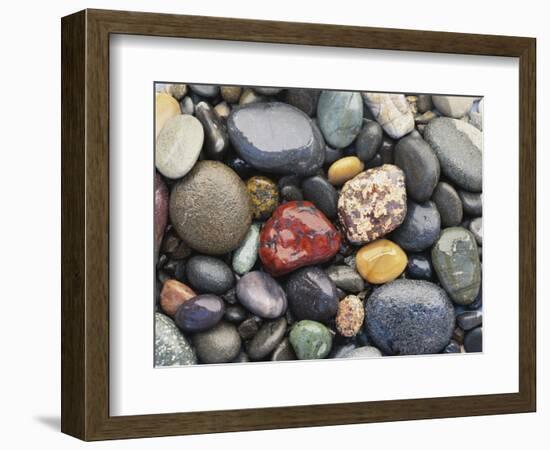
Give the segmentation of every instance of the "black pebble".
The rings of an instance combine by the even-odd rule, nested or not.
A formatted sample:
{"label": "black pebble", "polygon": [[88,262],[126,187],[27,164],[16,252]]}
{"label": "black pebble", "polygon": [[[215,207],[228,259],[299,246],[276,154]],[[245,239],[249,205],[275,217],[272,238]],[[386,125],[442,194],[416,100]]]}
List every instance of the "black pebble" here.
{"label": "black pebble", "polygon": [[466,333],[464,340],[464,344],[466,351],[470,353],[475,352],[482,352],[482,327],[478,327]]}
{"label": "black pebble", "polygon": [[330,219],[333,219],[337,214],[337,210],[338,194],[335,188],[323,177],[318,175],[305,179],[302,183],[302,191],[304,199],[310,201]]}

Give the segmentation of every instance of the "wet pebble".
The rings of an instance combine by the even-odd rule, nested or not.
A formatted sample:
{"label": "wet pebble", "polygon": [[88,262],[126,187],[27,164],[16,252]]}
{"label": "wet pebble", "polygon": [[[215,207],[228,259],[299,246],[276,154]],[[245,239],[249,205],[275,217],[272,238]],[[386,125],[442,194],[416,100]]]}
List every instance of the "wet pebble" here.
{"label": "wet pebble", "polygon": [[160,293],[160,305],[163,311],[170,317],[174,317],[179,307],[185,302],[196,296],[196,293],[188,286],[174,279],[170,279],[165,282]]}
{"label": "wet pebble", "polygon": [[337,213],[338,194],[332,184],[324,177],[318,175],[306,179],[301,183],[303,198],[313,203],[318,209],[324,213],[327,218],[332,219],[336,217]]}
{"label": "wet pebble", "polygon": [[257,224],[252,224],[248,232],[238,248],[234,251],[232,259],[232,268],[237,274],[242,275],[250,271],[254,266],[257,260],[258,254],[260,230],[260,226]]}
{"label": "wet pebble", "polygon": [[474,217],[478,217],[482,215],[482,193],[474,193],[462,190],[459,190],[458,193],[459,197],[462,202],[463,208],[464,213],[470,216]]}
{"label": "wet pebble", "polygon": [[482,315],[481,311],[466,311],[456,317],[457,322],[461,329],[468,331],[472,329],[481,325],[482,323]]}
{"label": "wet pebble", "polygon": [[482,327],[477,327],[467,332],[464,339],[464,345],[466,352],[470,353],[475,352],[483,352],[482,337]]}
{"label": "wet pebble", "polygon": [[418,279],[425,280],[429,281],[433,279],[433,268],[430,259],[426,255],[422,254],[408,254],[408,261],[406,270],[406,274],[407,278],[414,279]]}
{"label": "wet pebble", "polygon": [[199,120],[203,127],[204,131],[204,149],[208,159],[220,160],[223,159],[227,152],[229,147],[229,138],[224,124],[218,114],[205,102],[199,102],[195,108],[195,117]]}
{"label": "wet pebble", "polygon": [[332,185],[339,186],[350,180],[364,170],[364,163],[360,159],[355,156],[348,156],[334,162],[328,169],[328,180]]}
{"label": "wet pebble", "polygon": [[340,265],[336,266],[331,266],[326,269],[326,273],[336,286],[346,292],[355,294],[364,290],[365,284],[362,278],[357,271],[346,265]]}
{"label": "wet pebble", "polygon": [[233,273],[230,267],[220,259],[214,257],[201,255],[196,255],[189,259],[186,266],[186,274],[189,284],[197,291],[201,293],[205,293],[222,294],[226,292],[233,286],[235,281]]}
{"label": "wet pebble", "polygon": [[430,201],[420,204],[409,200],[407,203],[407,213],[404,221],[391,235],[391,239],[397,243],[402,248],[407,251],[416,252],[420,252],[430,247],[439,236],[441,227],[440,215],[434,203]]}
{"label": "wet pebble", "polygon": [[379,239],[361,248],[356,255],[356,260],[357,270],[362,277],[370,283],[375,284],[381,284],[386,283],[395,279],[403,272],[407,264],[407,256],[403,250],[396,244],[389,240],[383,239]]}
{"label": "wet pebble", "polygon": [[222,318],[225,312],[225,307],[222,299],[217,296],[210,294],[202,294],[194,297],[180,305],[175,315],[175,321],[178,327],[185,332],[193,333],[210,329],[216,325]]}
{"label": "wet pebble", "polygon": [[340,301],[338,305],[337,315],[335,320],[336,328],[339,334],[345,337],[353,337],[359,332],[363,324],[364,318],[364,305],[360,298],[354,295],[349,295]]}
{"label": "wet pebble", "polygon": [[238,305],[231,305],[226,307],[224,317],[226,321],[237,324],[243,322],[247,318],[248,312],[242,307]]}
{"label": "wet pebble", "polygon": [[287,297],[284,290],[275,279],[266,273],[258,271],[254,271],[246,274],[238,281],[236,290],[239,301],[247,310],[263,318],[271,319],[279,317],[284,314],[287,308]]}

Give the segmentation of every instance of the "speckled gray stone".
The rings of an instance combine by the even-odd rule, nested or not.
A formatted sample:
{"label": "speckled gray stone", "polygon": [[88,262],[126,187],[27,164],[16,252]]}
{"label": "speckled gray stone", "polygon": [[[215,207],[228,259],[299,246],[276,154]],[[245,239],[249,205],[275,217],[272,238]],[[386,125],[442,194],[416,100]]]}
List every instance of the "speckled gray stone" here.
{"label": "speckled gray stone", "polygon": [[352,359],[361,358],[370,358],[379,357],[383,356],[379,349],[375,347],[371,346],[365,346],[356,348],[344,353],[340,358],[354,358]]}
{"label": "speckled gray stone", "polygon": [[431,354],[440,352],[448,343],[452,335],[455,324],[454,308],[445,291],[433,283],[417,280],[397,280],[376,288],[367,300],[365,310],[365,326],[368,334],[374,343],[384,354],[393,355]]}
{"label": "speckled gray stone", "polygon": [[333,147],[338,148],[342,148],[346,147],[354,141],[361,129],[363,118],[363,102],[360,94],[356,92],[336,91],[322,91],[320,95],[317,107],[317,112],[318,124],[327,143]]}
{"label": "speckled gray stone", "polygon": [[241,340],[236,328],[233,324],[222,321],[213,328],[207,331],[195,334],[193,337],[193,341],[199,360],[203,363],[209,364],[218,363],[224,363],[229,362],[235,359],[239,353],[241,346]]}
{"label": "speckled gray stone", "polygon": [[155,338],[154,361],[155,366],[167,366],[190,365],[197,363],[197,359],[194,351],[187,340],[171,319],[164,315],[157,312],[155,315]]}
{"label": "speckled gray stone", "polygon": [[479,130],[464,121],[441,117],[429,122],[424,132],[424,137],[435,152],[440,162],[442,172],[452,181],[465,190],[476,192],[480,192],[482,188],[482,136]]}
{"label": "speckled gray stone", "polygon": [[432,263],[441,284],[456,304],[467,305],[474,301],[479,291],[481,283],[481,271],[476,242],[472,233],[461,227],[451,227],[443,230],[438,240],[432,248]]}

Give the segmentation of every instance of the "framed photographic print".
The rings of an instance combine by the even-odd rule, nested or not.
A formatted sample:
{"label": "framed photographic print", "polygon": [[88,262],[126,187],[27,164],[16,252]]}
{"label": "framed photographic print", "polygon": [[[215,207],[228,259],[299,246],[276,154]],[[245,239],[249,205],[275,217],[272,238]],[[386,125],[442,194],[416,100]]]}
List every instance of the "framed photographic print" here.
{"label": "framed photographic print", "polygon": [[62,18],[62,431],[85,440],[93,440],[480,415],[534,411],[536,403],[535,228],[535,38],[526,38],[96,10],[87,10]]}

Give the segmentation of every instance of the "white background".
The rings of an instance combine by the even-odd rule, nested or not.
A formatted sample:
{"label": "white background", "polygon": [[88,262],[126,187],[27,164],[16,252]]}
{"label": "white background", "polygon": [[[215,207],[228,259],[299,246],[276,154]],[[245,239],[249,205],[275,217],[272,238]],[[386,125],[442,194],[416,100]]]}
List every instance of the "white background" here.
{"label": "white background", "polygon": [[[518,108],[509,108],[510,103],[518,105],[518,59],[505,58],[424,54],[355,49],[349,50],[261,44],[128,36],[114,36],[111,43],[110,102],[111,238],[110,267],[110,412],[114,415],[128,415],[295,405],[518,392],[518,272],[509,272],[506,284],[502,283],[502,272],[508,270],[509,262],[501,257],[501,242],[506,240],[510,261],[518,258],[518,215],[502,222],[502,211],[518,206]],[[323,87],[381,91],[395,90],[459,94],[479,94],[484,96],[484,245],[484,354],[424,356],[356,360],[314,361],[271,364],[227,364],[215,367],[206,365],[158,370],[152,366],[153,338],[151,303],[154,290],[152,273],[153,201],[142,201],[153,196],[153,103],[151,99],[154,80],[202,81],[212,83]],[[360,394],[355,383],[343,383],[334,389],[334,380],[350,379],[355,374],[368,374],[368,383],[363,383]],[[219,66],[247,68],[224,74],[217,70]],[[208,386],[208,396],[200,389],[181,389],[182,385]],[[477,373],[475,383],[463,373]],[[220,380],[232,380],[230,389]],[[266,380],[272,380],[269,389],[264,389]]]}
{"label": "white background", "polygon": [[70,1],[30,2],[22,0],[5,4],[0,19],[2,38],[1,154],[2,158],[2,230],[0,234],[2,255],[1,297],[4,307],[0,329],[3,355],[0,389],[2,430],[0,440],[4,448],[79,448],[85,445],[59,433],[59,360],[60,170],[60,88],[60,58],[59,17],[85,7],[145,10],[168,12],[437,30],[534,36],[538,37],[538,161],[539,185],[538,328],[539,412],[532,414],[347,426],[175,438],[150,439],[92,444],[96,448],[209,448],[216,445],[231,448],[288,448],[315,443],[321,448],[333,448],[343,444],[387,448],[458,449],[466,446],[500,448],[546,448],[549,440],[547,426],[550,420],[550,395],[547,385],[549,366],[548,343],[548,307],[544,301],[548,296],[548,283],[544,278],[549,269],[544,253],[550,251],[543,229],[549,226],[550,214],[543,207],[550,182],[545,174],[549,159],[544,150],[550,145],[548,128],[543,125],[550,120],[548,79],[550,59],[550,32],[547,27],[548,13],[542,10],[543,2],[529,1],[492,4],[466,0],[449,5],[434,1],[420,3],[405,1],[363,3],[351,0],[324,4],[280,0],[276,2],[212,1],[189,2],[177,1]]}

